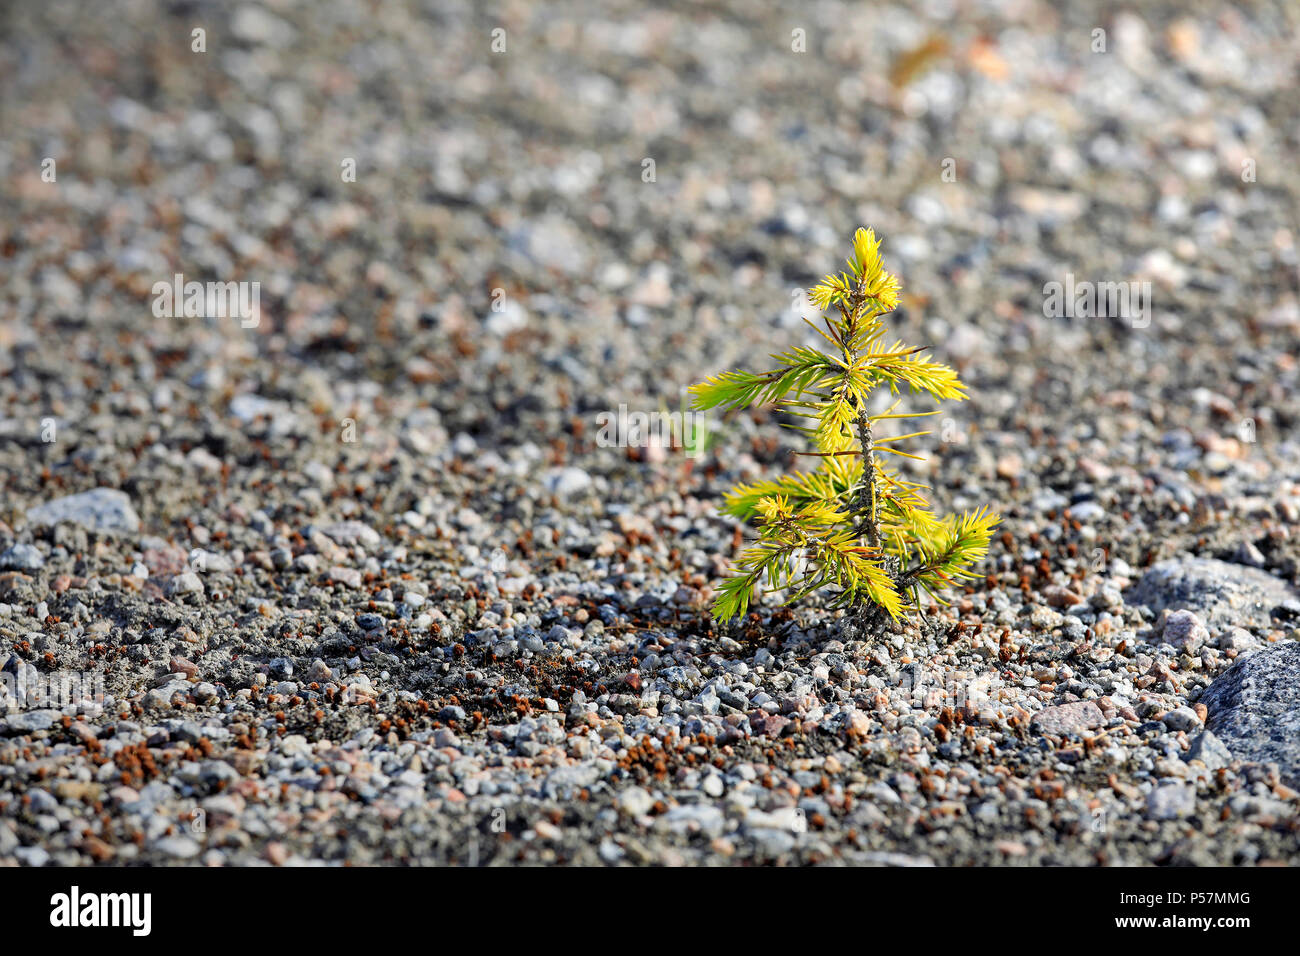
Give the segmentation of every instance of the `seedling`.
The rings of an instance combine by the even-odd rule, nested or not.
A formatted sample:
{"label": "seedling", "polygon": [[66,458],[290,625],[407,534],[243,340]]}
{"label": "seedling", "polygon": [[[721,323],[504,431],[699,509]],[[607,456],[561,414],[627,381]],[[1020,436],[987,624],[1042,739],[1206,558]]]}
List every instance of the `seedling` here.
{"label": "seedling", "polygon": [[829,275],[810,291],[810,299],[821,313],[821,325],[805,320],[829,343],[830,351],[798,346],[772,356],[777,368],[767,372],[729,371],[691,387],[698,410],[772,404],[809,422],[790,426],[807,436],[817,448],[800,454],[818,458],[818,468],[734,488],[725,497],[724,513],[757,523],[758,541],[741,553],[732,576],[722,582],[712,608],[719,621],[745,614],[760,583],[788,590],[787,604],[820,590],[829,594],[828,606],[849,609],[858,623],[872,625],[919,614],[921,590],[944,604],[939,592],[963,578],[975,577],[970,568],[986,554],[990,534],[1000,519],[986,508],[942,519],[934,515],[922,492],[927,486],[907,480],[882,463],[884,454],[920,459],[893,446],[927,431],[878,438],[876,428],[881,421],[935,415],[939,412],[897,412],[901,399],[880,414],[868,413],[868,395],[884,384],[894,396],[904,387],[939,401],[966,399],[966,388],[952,368],[923,358],[925,348],[888,342],[883,317],[898,306],[899,279],[882,268],[878,239],[870,228],[856,231],[847,272]]}

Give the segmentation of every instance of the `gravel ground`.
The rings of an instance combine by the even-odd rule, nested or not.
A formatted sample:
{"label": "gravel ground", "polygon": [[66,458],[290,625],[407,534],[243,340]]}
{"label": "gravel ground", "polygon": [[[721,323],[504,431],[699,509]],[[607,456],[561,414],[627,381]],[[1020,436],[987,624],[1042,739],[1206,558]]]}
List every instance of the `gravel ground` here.
{"label": "gravel ground", "polygon": [[[430,863],[1252,864],[1296,862],[1300,799],[1300,537],[1300,306],[1297,299],[1297,11],[1284,4],[1143,3],[1140,16],[1098,2],[843,4],[698,3],[667,10],[620,4],[19,2],[0,9],[0,687],[0,864]],[[773,596],[739,626],[713,626],[706,601],[743,534],[716,511],[727,486],[791,468],[795,437],[764,410],[716,422],[711,452],[603,446],[596,425],[602,411],[678,409],[683,385],[805,339],[792,292],[837,265],[860,224],[874,225],[905,288],[897,333],[960,368],[973,400],[948,409],[912,471],[944,510],[990,504],[1006,518],[979,580],[921,627],[854,642],[815,600],[784,610]],[[259,281],[257,324],[230,315],[159,316],[154,283]],[[1046,306],[1048,282],[1149,282],[1146,306],[1063,314]]]}

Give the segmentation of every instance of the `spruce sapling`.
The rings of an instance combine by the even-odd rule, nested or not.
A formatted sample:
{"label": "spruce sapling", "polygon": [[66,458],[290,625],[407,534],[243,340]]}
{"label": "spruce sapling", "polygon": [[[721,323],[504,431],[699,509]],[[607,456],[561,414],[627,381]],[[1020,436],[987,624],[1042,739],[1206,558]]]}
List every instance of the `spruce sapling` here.
{"label": "spruce sapling", "polygon": [[757,523],[758,540],[740,555],[732,576],[722,582],[712,607],[719,621],[745,614],[760,583],[789,591],[787,604],[824,589],[830,606],[847,609],[855,626],[872,627],[919,613],[922,589],[943,603],[937,592],[973,574],[971,567],[987,554],[988,540],[1000,518],[986,508],[942,519],[932,514],[921,484],[909,481],[882,463],[885,455],[920,458],[893,446],[928,433],[923,431],[882,438],[875,432],[879,422],[938,414],[897,412],[901,398],[881,414],[869,414],[868,395],[882,385],[895,395],[904,387],[940,401],[966,399],[966,388],[952,368],[923,358],[926,348],[888,342],[883,317],[898,306],[899,280],[881,266],[880,243],[871,228],[856,232],[847,272],[828,275],[810,291],[810,300],[820,310],[822,325],[808,322],[830,346],[828,351],[799,345],[772,356],[777,366],[769,372],[728,371],[692,387],[697,410],[772,404],[809,422],[792,426],[812,440],[817,450],[800,453],[819,459],[818,468],[734,488],[726,494],[724,513]]}

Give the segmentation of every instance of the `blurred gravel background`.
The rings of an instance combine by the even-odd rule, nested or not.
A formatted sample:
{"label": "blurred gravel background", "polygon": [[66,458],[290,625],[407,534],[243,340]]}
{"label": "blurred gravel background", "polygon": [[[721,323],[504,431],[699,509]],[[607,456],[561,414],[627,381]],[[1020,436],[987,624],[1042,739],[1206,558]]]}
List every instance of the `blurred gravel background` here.
{"label": "blurred gravel background", "polygon": [[[1293,3],[1102,3],[730,4],[39,2],[0,8],[0,665],[0,863],[714,863],[765,862],[1101,864],[1295,862],[1300,785],[1299,610],[1297,175],[1300,57]],[[946,409],[916,468],[942,509],[991,504],[1007,519],[980,582],[926,629],[855,644],[813,603],[715,629],[704,607],[740,536],[715,510],[729,484],[792,468],[793,436],[765,411],[716,423],[713,453],[599,447],[599,412],[679,408],[684,385],[805,339],[795,292],[838,265],[861,224],[884,235],[887,265],[904,280],[898,335],[961,369],[973,400]],[[155,317],[152,287],[179,272],[189,281],[260,281],[261,319]],[[1151,283],[1149,313],[1087,317],[1047,314],[1044,286],[1074,281]],[[104,675],[104,712],[20,698],[22,689],[68,673]]]}

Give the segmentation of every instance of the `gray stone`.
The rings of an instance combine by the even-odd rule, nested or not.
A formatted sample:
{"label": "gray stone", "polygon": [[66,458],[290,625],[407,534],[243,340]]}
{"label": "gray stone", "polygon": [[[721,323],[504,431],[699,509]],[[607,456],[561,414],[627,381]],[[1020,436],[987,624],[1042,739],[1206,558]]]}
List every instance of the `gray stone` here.
{"label": "gray stone", "polygon": [[45,814],[54,813],[59,806],[59,801],[47,790],[39,788],[34,788],[28,791],[29,807],[32,813]]}
{"label": "gray stone", "polygon": [[45,560],[41,552],[31,544],[19,543],[13,545],[0,554],[0,570],[10,570],[31,571],[38,570],[44,566]]}
{"label": "gray stone", "polygon": [[901,798],[896,791],[883,781],[877,781],[866,788],[866,796],[877,803],[894,804],[901,804]]}
{"label": "gray stone", "polygon": [[1260,568],[1266,567],[1267,562],[1265,556],[1253,543],[1243,542],[1239,547],[1234,555],[1234,560],[1238,563]]}
{"label": "gray stone", "polygon": [[1185,609],[1164,612],[1156,630],[1161,639],[1165,642],[1193,656],[1209,639],[1209,632],[1200,618],[1192,612]]}
{"label": "gray stone", "polygon": [[380,545],[382,541],[380,534],[368,525],[356,520],[347,520],[330,525],[321,529],[323,533],[337,544],[349,547],[359,545],[365,548],[372,549]]}
{"label": "gray stone", "polygon": [[1233,756],[1244,761],[1276,763],[1289,786],[1300,787],[1300,643],[1284,642],[1268,646],[1238,661],[1207,688],[1200,699],[1208,711],[1207,728],[1221,739]]}
{"label": "gray stone", "polygon": [[1185,608],[1194,612],[1213,630],[1235,625],[1258,626],[1270,625],[1272,608],[1296,597],[1294,589],[1280,578],[1261,570],[1214,559],[1198,558],[1180,558],[1163,561],[1151,567],[1140,581],[1125,593],[1126,603],[1145,605],[1156,611]]}
{"label": "gray stone", "polygon": [[1091,701],[1079,701],[1062,705],[1045,708],[1034,717],[1033,722],[1042,733],[1057,735],[1078,734],[1085,730],[1102,726],[1105,722],[1105,718],[1099,706]]}
{"label": "gray stone", "polygon": [[61,715],[57,710],[47,709],[24,712],[8,716],[0,724],[4,734],[8,736],[26,734],[49,729]]}
{"label": "gray stone", "polygon": [[1094,501],[1086,501],[1071,506],[1070,511],[1072,518],[1084,523],[1089,523],[1104,517],[1106,513],[1104,508]]}
{"label": "gray stone", "polygon": [[0,822],[0,859],[10,855],[20,846],[17,836],[9,823],[4,822]]}
{"label": "gray stone", "polygon": [[754,845],[757,852],[775,858],[780,857],[791,852],[797,843],[796,837],[789,831],[773,829],[757,829],[746,833]]}
{"label": "gray stone", "polygon": [[931,858],[886,851],[875,851],[864,854],[863,861],[866,865],[891,867],[932,867],[936,865]]}
{"label": "gray stone", "polygon": [[592,484],[591,476],[584,470],[576,467],[565,467],[548,471],[542,478],[543,484],[548,492],[562,498],[572,497],[588,490]]}
{"label": "gray stone", "polygon": [[309,667],[308,672],[308,676],[311,681],[322,682],[329,681],[333,675],[331,669],[325,664],[323,660],[316,658]]}
{"label": "gray stone", "polygon": [[215,791],[231,786],[238,782],[240,778],[239,772],[232,765],[220,760],[207,760],[202,764],[200,772],[200,779],[210,790]]}
{"label": "gray stone", "polygon": [[783,807],[769,811],[763,811],[755,808],[747,811],[744,820],[745,827],[750,830],[759,829],[780,829],[792,832],[804,832],[806,828],[806,820],[803,811],[796,807]]}
{"label": "gray stone", "polygon": [[50,860],[50,854],[44,848],[37,846],[25,846],[16,848],[13,852],[14,857],[26,866],[35,867],[42,867]]}
{"label": "gray stone", "polygon": [[133,533],[139,531],[140,521],[128,496],[119,490],[107,488],[97,488],[90,491],[56,499],[28,510],[26,517],[30,525],[49,526],[65,523],[77,524],[90,531],[106,533]]}
{"label": "gray stone", "polygon": [[201,849],[200,845],[194,840],[184,836],[168,836],[157,841],[153,846],[157,851],[178,859],[189,859],[197,856]]}
{"label": "gray stone", "polygon": [[1218,645],[1221,650],[1234,652],[1240,655],[1257,649],[1262,646],[1262,641],[1241,627],[1231,627],[1220,635],[1218,639]]}
{"label": "gray stone", "polygon": [[360,571],[356,569],[339,566],[334,566],[329,571],[329,577],[331,581],[355,589],[360,589],[362,582],[362,576]]}
{"label": "gray stone", "polygon": [[167,596],[174,596],[192,593],[203,593],[205,587],[198,575],[193,572],[183,572],[172,577],[166,587]]}
{"label": "gray stone", "polygon": [[1179,707],[1165,714],[1161,721],[1172,731],[1190,731],[1201,725],[1200,719],[1194,710],[1188,707]]}
{"label": "gray stone", "polygon": [[1106,585],[1098,589],[1089,599],[1089,605],[1095,610],[1112,610],[1123,606],[1123,597],[1119,589]]}
{"label": "gray stone", "polygon": [[1186,761],[1200,760],[1208,770],[1215,771],[1228,766],[1232,761],[1232,754],[1219,738],[1212,731],[1206,730],[1197,736],[1192,742],[1186,755]]}
{"label": "gray stone", "polygon": [[1156,820],[1171,820],[1189,817],[1195,812],[1196,802],[1195,788],[1181,782],[1166,782],[1152,790],[1147,797],[1145,814],[1147,819]]}
{"label": "gray stone", "polygon": [[686,805],[672,807],[661,819],[663,826],[676,833],[699,833],[710,838],[720,836],[725,826],[725,818],[720,808],[710,804]]}
{"label": "gray stone", "polygon": [[230,19],[230,29],[234,36],[249,44],[265,44],[275,47],[284,47],[293,42],[296,32],[292,26],[272,13],[252,4],[248,4],[237,7]]}
{"label": "gray stone", "polygon": [[578,791],[594,786],[601,776],[595,765],[585,764],[556,768],[548,774],[542,786],[543,793],[547,798],[565,800],[574,799]]}
{"label": "gray stone", "polygon": [[146,709],[166,709],[171,707],[176,695],[180,694],[188,696],[189,692],[189,685],[183,675],[170,675],[178,678],[158,688],[152,689],[145,694],[141,702]]}
{"label": "gray stone", "polygon": [[619,809],[624,813],[630,816],[641,816],[647,814],[654,805],[654,800],[650,793],[640,787],[632,786],[622,791],[616,799]]}

